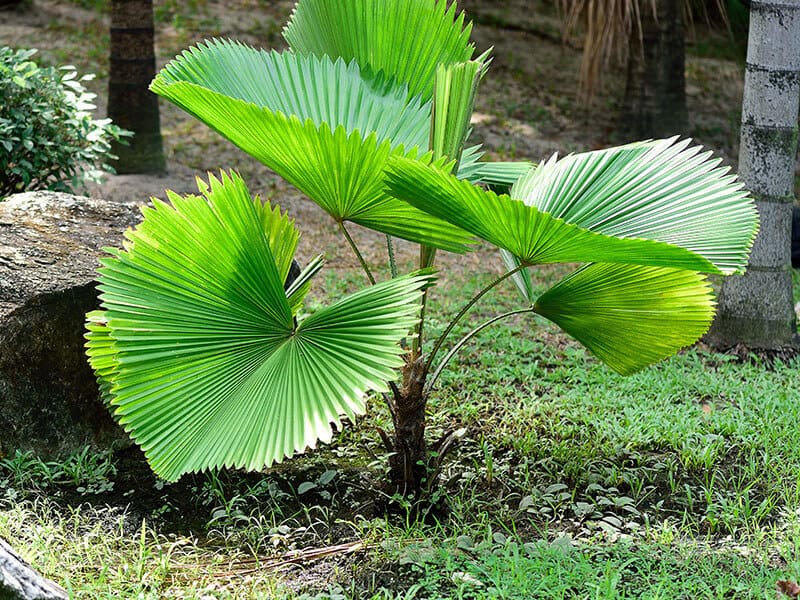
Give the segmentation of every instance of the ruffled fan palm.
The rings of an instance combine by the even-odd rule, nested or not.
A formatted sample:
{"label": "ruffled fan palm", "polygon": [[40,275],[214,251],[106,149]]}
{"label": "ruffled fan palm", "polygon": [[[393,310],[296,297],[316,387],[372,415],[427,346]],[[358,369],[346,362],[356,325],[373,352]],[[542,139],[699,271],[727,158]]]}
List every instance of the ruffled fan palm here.
{"label": "ruffled fan palm", "polygon": [[511,187],[510,195],[499,195],[452,176],[446,167],[397,157],[389,160],[387,183],[391,194],[430,214],[437,216],[500,247],[509,270],[539,264],[562,262],[589,263],[536,299],[527,270],[518,270],[514,278],[534,311],[554,321],[615,370],[628,375],[693,343],[709,329],[715,310],[712,290],[703,273],[730,274],[743,271],[758,227],[755,205],[733,176],[707,153],[672,139],[641,143],[554,159],[531,170]]}
{"label": "ruffled fan palm", "polygon": [[[266,52],[228,41],[209,41],[183,53],[156,77],[151,89],[197,117],[294,184],[342,225],[348,221],[423,244],[422,267],[432,263],[433,248],[463,253],[477,237],[497,245],[531,309],[557,323],[617,371],[629,374],[694,342],[709,326],[715,307],[704,273],[728,273],[742,270],[757,227],[754,207],[737,182],[705,154],[669,139],[557,159],[535,168],[528,163],[481,163],[479,148],[464,148],[477,84],[487,67],[487,56],[474,57],[469,25],[448,0],[300,0],[284,33],[292,51]],[[422,363],[418,343],[404,360],[399,341],[420,326],[421,296],[433,280],[426,274],[393,278],[302,318],[301,305],[311,277],[322,263],[316,259],[285,292],[283,287],[298,239],[292,223],[279,210],[252,198],[236,174],[200,186],[201,195],[156,202],[119,252],[113,249],[100,270],[101,310],[89,315],[88,353],[107,401],[161,476],[172,480],[185,472],[227,464],[257,469],[331,438],[331,423],[363,411],[366,390],[385,391],[401,369],[406,386],[389,386],[396,431],[391,467],[403,482],[425,478],[425,376],[449,329]],[[551,262],[587,263],[536,299],[526,266]],[[508,196],[484,190],[480,182],[512,187]]]}
{"label": "ruffled fan palm", "polygon": [[211,179],[209,188],[200,182],[202,196],[170,196],[171,205],[159,201],[144,210],[144,222],[128,232],[124,251],[109,249],[112,256],[102,261],[99,286],[102,310],[89,314],[88,353],[106,398],[121,423],[144,450],[155,472],[169,480],[185,472],[220,466],[260,468],[331,438],[331,423],[363,412],[365,390],[387,391],[386,384],[402,364],[400,341],[416,323],[423,286],[431,284],[431,275],[404,276],[368,288],[299,320],[298,315],[309,279],[322,264],[316,259],[285,292],[284,283],[294,256],[299,232],[281,210],[251,198],[243,181],[234,173]]}
{"label": "ruffled fan palm", "polygon": [[[188,111],[295,185],[339,222],[350,221],[392,235],[455,252],[464,252],[470,239],[463,231],[384,194],[382,175],[388,156],[415,157],[428,151],[436,67],[468,62],[475,51],[469,40],[470,25],[442,0],[347,1],[307,0],[298,4],[284,33],[293,51],[280,53],[254,49],[234,41],[212,40],[185,52],[161,70],[150,89]],[[487,165],[477,162],[481,154],[476,146],[459,155],[461,176],[477,181],[484,180],[510,184],[530,165],[524,164]]]}

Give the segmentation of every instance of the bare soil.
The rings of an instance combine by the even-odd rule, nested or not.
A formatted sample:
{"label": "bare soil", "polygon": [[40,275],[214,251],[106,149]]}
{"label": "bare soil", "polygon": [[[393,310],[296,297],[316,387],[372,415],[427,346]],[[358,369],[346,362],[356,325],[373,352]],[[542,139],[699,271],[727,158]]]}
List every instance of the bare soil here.
{"label": "bare soil", "polygon": [[[460,4],[476,22],[473,37],[480,52],[493,45],[493,64],[478,96],[472,140],[482,143],[492,158],[540,161],[555,152],[566,153],[600,148],[624,141],[616,137],[614,125],[624,81],[619,73],[609,73],[592,106],[584,106],[577,101],[580,40],[562,41],[558,16],[552,3],[545,0],[466,0]],[[225,169],[236,168],[249,183],[252,192],[272,199],[290,212],[303,232],[298,256],[304,260],[324,251],[328,258],[328,268],[352,268],[356,261],[342,244],[332,221],[314,204],[267,169],[202,124],[170,104],[162,102],[160,112],[169,172],[162,176],[140,175],[110,176],[104,184],[90,187],[89,194],[114,200],[146,202],[151,196],[163,197],[165,188],[184,193],[196,191],[195,177]],[[81,72],[93,72],[98,77],[87,85],[97,94],[98,112],[105,113],[108,60],[108,15],[79,6],[92,4],[90,0],[67,2],[36,0],[23,12],[0,12],[0,44],[39,48],[39,60],[52,64],[75,64]],[[229,37],[262,47],[284,47],[280,32],[295,3],[290,0],[198,0],[183,7],[169,0],[155,0],[158,64],[159,68],[184,48],[207,37]],[[724,31],[697,31],[690,45],[687,66],[687,88],[691,123],[687,134],[719,153],[725,161],[735,166],[738,149],[738,129],[743,83],[743,61],[691,55],[693,47],[716,48],[725,56],[733,43]],[[500,270],[499,261],[481,251],[466,257],[442,256],[442,264],[457,271],[489,264]],[[359,229],[354,235],[372,263],[384,261],[383,236]],[[414,259],[414,246],[401,243],[398,252],[401,261]]]}

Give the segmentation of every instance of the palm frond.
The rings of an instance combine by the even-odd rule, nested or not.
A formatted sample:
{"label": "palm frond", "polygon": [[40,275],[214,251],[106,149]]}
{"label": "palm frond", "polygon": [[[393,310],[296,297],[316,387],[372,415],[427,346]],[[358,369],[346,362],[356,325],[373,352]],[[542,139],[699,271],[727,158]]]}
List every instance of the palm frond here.
{"label": "palm frond", "polygon": [[511,189],[511,196],[498,195],[456,179],[440,166],[391,157],[387,180],[390,193],[426,212],[450,222],[518,256],[526,264],[550,262],[616,262],[681,268],[727,274],[743,270],[759,224],[754,203],[740,183],[698,148],[687,148],[688,141],[659,140],[575,155],[541,164],[519,179]]}
{"label": "palm frond", "polygon": [[429,274],[397,278],[348,297],[295,324],[303,282],[285,294],[281,266],[293,255],[297,237],[292,222],[278,209],[252,199],[239,176],[225,175],[200,188],[203,196],[171,197],[171,204],[156,202],[136,229],[128,230],[125,250],[111,250],[99,273],[101,311],[88,316],[87,350],[92,364],[108,393],[117,418],[144,451],[155,472],[171,481],[185,472],[223,466],[257,469],[331,438],[331,424],[364,410],[363,394],[370,389],[382,389],[402,362],[400,342],[417,323],[422,288],[431,283]]}
{"label": "palm frond", "polygon": [[483,183],[493,188],[497,187],[506,190],[519,180],[522,176],[528,174],[535,164],[525,161],[501,162],[480,162],[476,161],[470,165],[465,165],[463,155],[462,161],[459,165],[458,178],[467,179],[474,183]]}
{"label": "palm frond", "polygon": [[103,311],[98,310],[91,312],[86,315],[87,320],[86,324],[87,332],[85,336],[87,340],[86,346],[89,363],[96,376],[101,397],[105,404],[109,406],[113,397],[111,391],[113,384],[113,376],[118,367],[114,345]]}
{"label": "palm frond", "polygon": [[[429,129],[430,105],[410,95],[406,86],[388,81],[382,76],[365,77],[356,61],[326,56],[309,56],[256,49],[236,41],[212,39],[186,50],[162,69],[151,84],[151,89],[191,113],[193,95],[212,93],[258,107],[265,111],[286,116],[295,116],[302,124],[309,120],[317,127],[327,124],[332,130],[342,126],[348,135],[358,130],[365,137],[374,132],[379,142],[389,141],[393,149],[399,146],[427,148]],[[186,88],[198,88],[191,92]]]}
{"label": "palm frond", "polygon": [[628,375],[664,358],[697,341],[708,329],[715,314],[712,288],[701,274],[683,270],[633,265],[601,264],[588,265],[576,271],[539,297],[534,306],[535,311],[551,320],[580,342],[605,363],[621,374]]}
{"label": "palm frond", "polygon": [[592,231],[623,238],[644,238],[680,246],[704,256],[726,274],[743,271],[757,231],[758,218],[754,203],[728,167],[719,167],[721,159],[711,159],[712,152],[701,152],[700,146],[690,147],[691,139],[676,142],[677,138],[636,143],[604,150],[571,155],[559,160],[554,158],[521,178],[512,189],[512,196],[551,215]]}
{"label": "palm frond", "polygon": [[386,183],[391,194],[438,218],[444,219],[517,256],[522,263],[528,265],[561,262],[616,262],[675,267],[703,271],[716,272],[714,265],[696,253],[680,247],[652,240],[632,238],[625,239],[592,231],[555,217],[506,195],[499,195],[453,177],[447,170],[436,164],[426,166],[421,161],[392,157],[389,162]]}
{"label": "palm frond", "polygon": [[448,0],[354,0],[346,2],[333,2],[329,0],[300,0],[282,34],[296,53],[342,57],[346,62],[354,59],[363,67],[368,67],[374,72],[381,72],[407,85],[410,93],[428,100],[432,97],[436,69],[439,64],[447,65],[470,60],[474,53],[474,45],[469,41],[472,25],[466,21],[463,13],[457,13],[456,3]]}
{"label": "palm frond", "polygon": [[484,65],[476,61],[439,65],[436,74],[433,101],[432,125],[430,147],[435,158],[448,157],[457,161],[462,154],[465,141],[470,131],[470,120],[473,110],[475,98],[480,77],[484,70]]}
{"label": "palm frond", "polygon": [[384,194],[381,175],[389,154],[416,156],[419,148],[428,148],[430,105],[407,99],[407,90],[384,82],[362,80],[357,64],[309,56],[260,51],[232,42],[212,41],[186,52],[163,69],[150,88],[205,122],[249,154],[261,161],[309,196],[337,221],[351,221],[392,235],[455,252],[464,252],[470,237],[446,222],[434,219]]}

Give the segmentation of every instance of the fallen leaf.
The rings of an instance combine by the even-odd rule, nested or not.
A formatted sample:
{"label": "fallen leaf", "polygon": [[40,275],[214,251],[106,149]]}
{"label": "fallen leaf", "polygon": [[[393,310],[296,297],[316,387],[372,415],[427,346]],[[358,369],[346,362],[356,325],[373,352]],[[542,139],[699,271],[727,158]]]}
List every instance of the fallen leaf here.
{"label": "fallen leaf", "polygon": [[780,580],[776,582],[776,588],[779,594],[787,597],[792,599],[796,599],[800,598],[800,586],[797,582],[788,580]]}

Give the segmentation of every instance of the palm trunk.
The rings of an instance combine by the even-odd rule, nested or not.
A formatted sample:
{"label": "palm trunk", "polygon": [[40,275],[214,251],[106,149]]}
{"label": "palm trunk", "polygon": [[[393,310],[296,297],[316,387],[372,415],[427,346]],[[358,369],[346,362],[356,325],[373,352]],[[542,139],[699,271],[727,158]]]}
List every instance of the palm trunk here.
{"label": "palm trunk", "polygon": [[165,165],[157,96],[147,89],[155,74],[154,27],[152,0],[113,0],[111,14],[111,41],[109,75],[108,115],[116,125],[135,132],[127,145],[118,143],[112,144],[112,151],[120,158],[112,164],[118,173],[156,173],[165,171]]}
{"label": "palm trunk", "polygon": [[389,462],[392,491],[405,496],[418,498],[428,484],[429,458],[425,435],[426,412],[427,398],[424,390],[425,378],[424,362],[420,356],[415,359],[410,357],[403,371],[403,386],[395,390],[394,397],[389,398],[394,428],[393,438],[387,444],[391,452]]}
{"label": "palm trunk", "polygon": [[796,342],[796,324],[793,306],[791,276],[791,226],[794,195],[794,173],[798,131],[798,109],[800,102],[800,0],[754,0],[751,5],[751,15],[743,107],[739,164],[740,177],[756,200],[760,216],[760,231],[752,251],[747,272],[742,276],[726,277],[720,293],[718,316],[707,339],[716,347],[726,348],[740,343],[750,348],[777,349]]}
{"label": "palm trunk", "polygon": [[654,0],[654,13],[649,2],[640,2],[641,18],[641,40],[637,28],[632,31],[628,58],[626,87],[619,122],[619,132],[626,139],[660,138],[685,132],[688,122],[685,89],[685,50],[683,4],[682,0]]}

